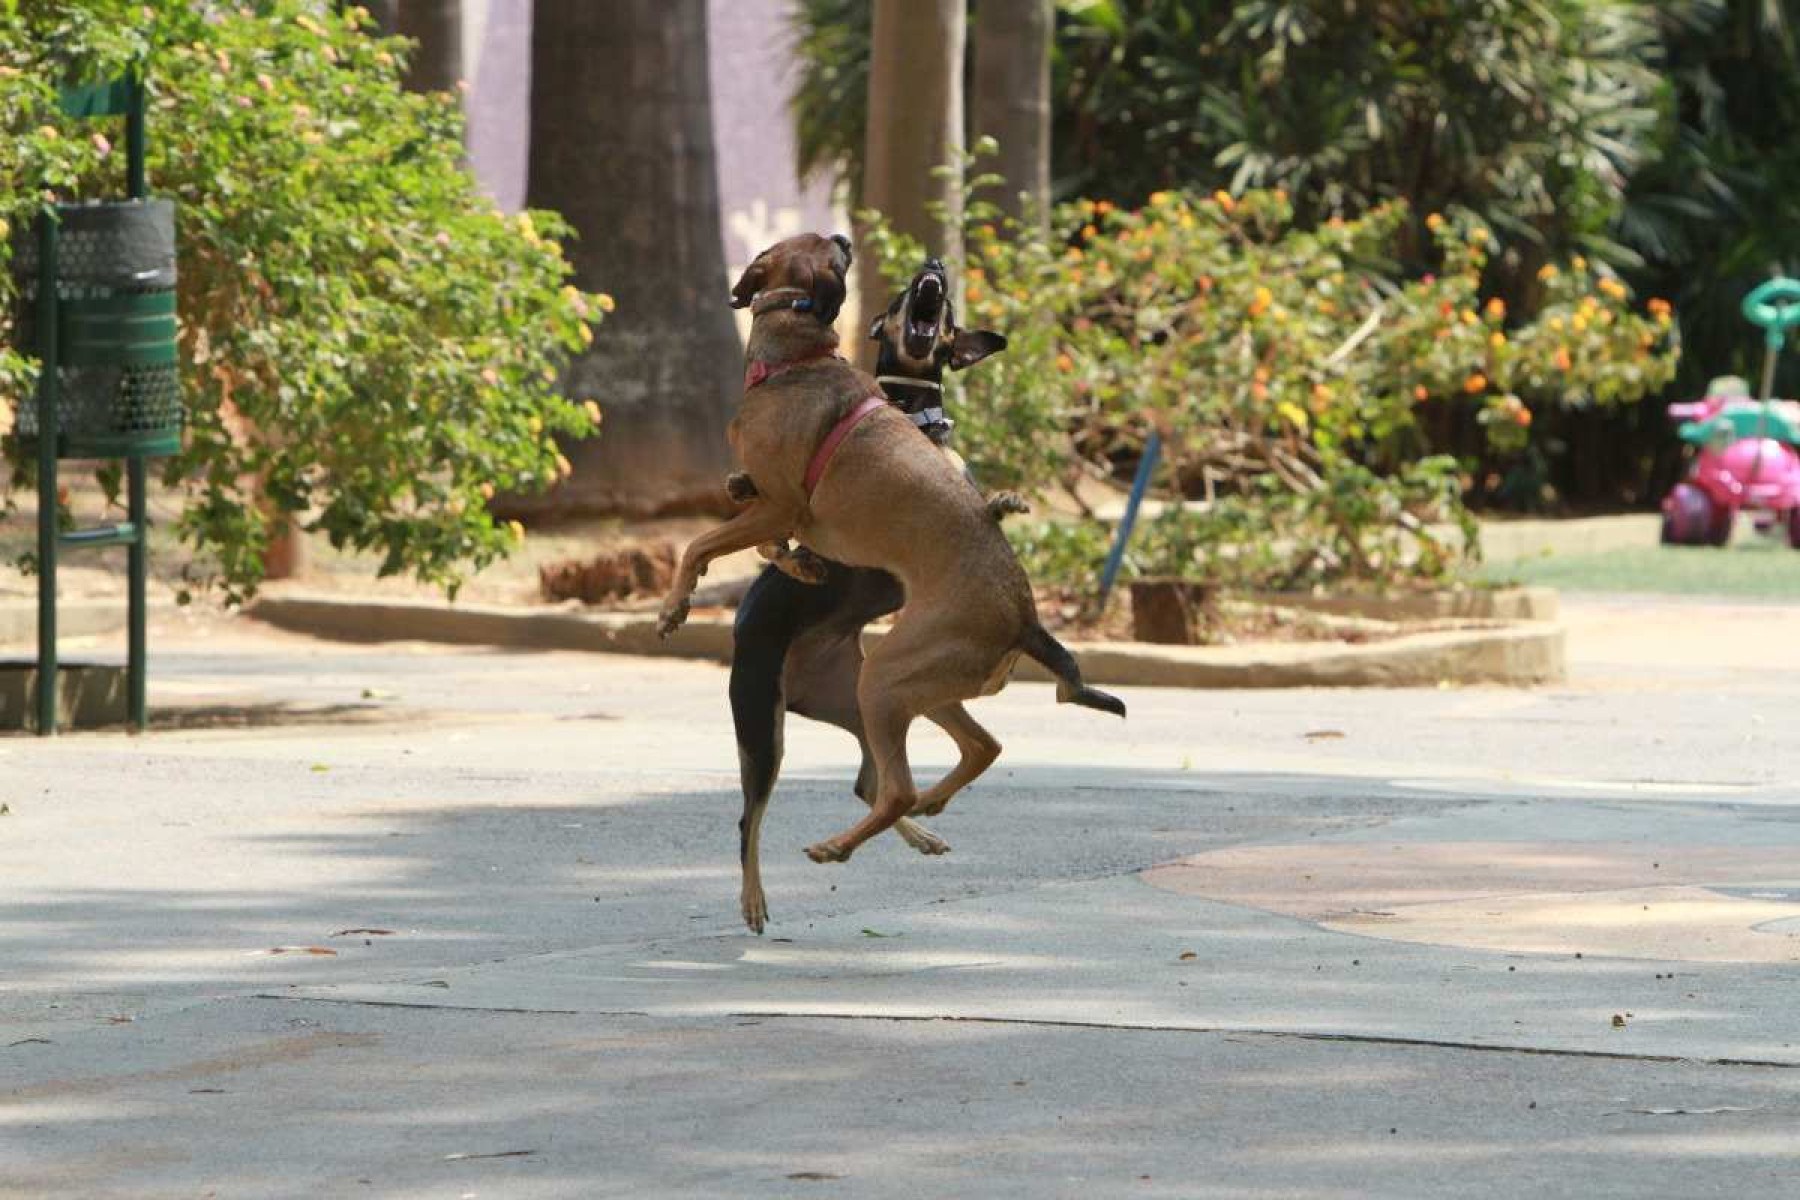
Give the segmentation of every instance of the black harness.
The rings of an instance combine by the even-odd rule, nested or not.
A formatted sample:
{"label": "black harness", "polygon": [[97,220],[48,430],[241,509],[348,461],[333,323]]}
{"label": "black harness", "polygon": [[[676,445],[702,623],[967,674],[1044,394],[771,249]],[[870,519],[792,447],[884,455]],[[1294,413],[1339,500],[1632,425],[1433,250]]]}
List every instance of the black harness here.
{"label": "black harness", "polygon": [[942,446],[948,444],[955,422],[947,416],[943,406],[943,389],[939,382],[879,373],[877,380],[884,393],[935,444]]}

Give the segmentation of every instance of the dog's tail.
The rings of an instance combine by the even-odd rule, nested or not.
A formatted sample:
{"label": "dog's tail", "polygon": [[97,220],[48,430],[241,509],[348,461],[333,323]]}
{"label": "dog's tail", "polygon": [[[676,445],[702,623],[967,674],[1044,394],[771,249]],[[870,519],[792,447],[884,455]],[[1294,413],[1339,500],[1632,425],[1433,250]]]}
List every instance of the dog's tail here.
{"label": "dog's tail", "polygon": [[1028,625],[1019,642],[1019,649],[1058,678],[1057,699],[1059,703],[1070,703],[1114,714],[1122,718],[1126,716],[1126,705],[1116,697],[1084,684],[1075,657],[1040,625],[1034,622]]}

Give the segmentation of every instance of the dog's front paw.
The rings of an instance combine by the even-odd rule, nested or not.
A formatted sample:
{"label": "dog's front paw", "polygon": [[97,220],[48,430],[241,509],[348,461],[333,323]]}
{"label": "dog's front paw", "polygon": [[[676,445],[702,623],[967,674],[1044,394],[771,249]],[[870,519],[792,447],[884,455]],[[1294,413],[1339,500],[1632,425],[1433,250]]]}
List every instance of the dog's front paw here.
{"label": "dog's front paw", "polygon": [[659,637],[666,640],[683,625],[690,612],[690,603],[688,597],[684,596],[679,599],[671,599],[665,603],[659,614],[657,628]]}
{"label": "dog's front paw", "polygon": [[735,503],[746,504],[758,498],[760,494],[753,480],[746,473],[735,472],[728,475],[725,481],[727,495]]}
{"label": "dog's front paw", "polygon": [[1003,491],[994,494],[988,499],[986,507],[991,518],[997,523],[1009,515],[1030,513],[1030,506],[1017,492]]}
{"label": "dog's front paw", "polygon": [[822,585],[828,580],[826,562],[806,547],[799,547],[778,554],[773,561],[779,570],[800,582],[812,585]]}

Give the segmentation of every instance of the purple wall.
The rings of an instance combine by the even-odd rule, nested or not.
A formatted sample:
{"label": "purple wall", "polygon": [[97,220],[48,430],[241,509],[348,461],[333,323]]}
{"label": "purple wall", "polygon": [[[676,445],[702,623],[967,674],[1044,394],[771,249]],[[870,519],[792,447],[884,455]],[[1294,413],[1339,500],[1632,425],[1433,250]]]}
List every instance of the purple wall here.
{"label": "purple wall", "polygon": [[[733,278],[759,250],[781,237],[809,228],[833,232],[845,228],[822,183],[803,187],[795,177],[793,131],[786,104],[793,71],[787,16],[792,0],[709,0],[709,60],[725,257]],[[476,173],[500,205],[511,211],[523,205],[527,156],[531,0],[480,0],[465,3],[465,48],[470,61],[469,154]]]}

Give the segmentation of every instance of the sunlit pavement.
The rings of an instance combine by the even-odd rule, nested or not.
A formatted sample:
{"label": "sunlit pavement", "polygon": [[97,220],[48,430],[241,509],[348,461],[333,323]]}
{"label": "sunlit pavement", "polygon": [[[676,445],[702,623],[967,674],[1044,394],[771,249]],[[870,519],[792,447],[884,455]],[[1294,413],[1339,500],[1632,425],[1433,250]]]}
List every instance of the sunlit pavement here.
{"label": "sunlit pavement", "polygon": [[[157,732],[0,744],[0,1196],[1496,1196],[1800,1195],[1800,608],[1569,601],[1571,683],[1537,691],[1128,692],[1129,722],[1053,705],[1048,687],[1020,684],[974,708],[1008,748],[996,769],[931,823],[955,852],[928,859],[885,837],[844,866],[813,866],[799,848],[852,822],[854,751],[841,733],[792,721],[784,782],[763,832],[772,926],[759,940],[737,920],[735,759],[718,668],[663,660],[319,644],[234,621],[171,620],[152,640]],[[921,777],[949,763],[934,730],[916,743]]]}

